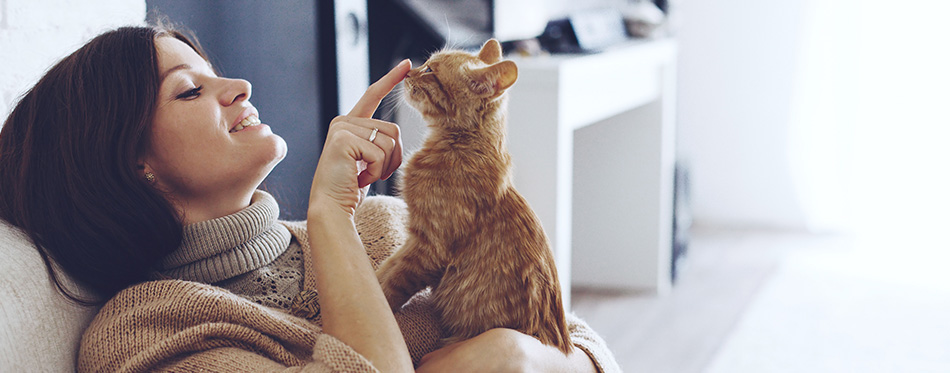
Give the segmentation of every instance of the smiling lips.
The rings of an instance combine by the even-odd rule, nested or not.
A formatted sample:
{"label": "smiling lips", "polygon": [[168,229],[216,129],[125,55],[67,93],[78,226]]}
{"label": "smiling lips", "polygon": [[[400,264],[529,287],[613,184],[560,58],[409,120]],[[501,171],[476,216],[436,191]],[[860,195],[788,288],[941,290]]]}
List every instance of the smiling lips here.
{"label": "smiling lips", "polygon": [[240,131],[247,127],[255,126],[262,123],[257,116],[253,114],[244,119],[228,132],[232,133]]}

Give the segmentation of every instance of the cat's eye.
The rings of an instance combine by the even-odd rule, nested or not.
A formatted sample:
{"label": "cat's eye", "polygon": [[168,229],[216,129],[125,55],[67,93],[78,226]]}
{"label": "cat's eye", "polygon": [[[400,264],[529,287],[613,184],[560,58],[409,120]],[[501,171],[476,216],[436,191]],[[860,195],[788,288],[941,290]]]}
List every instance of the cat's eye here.
{"label": "cat's eye", "polygon": [[430,68],[432,67],[426,66],[423,72],[424,73],[430,73],[434,71]]}

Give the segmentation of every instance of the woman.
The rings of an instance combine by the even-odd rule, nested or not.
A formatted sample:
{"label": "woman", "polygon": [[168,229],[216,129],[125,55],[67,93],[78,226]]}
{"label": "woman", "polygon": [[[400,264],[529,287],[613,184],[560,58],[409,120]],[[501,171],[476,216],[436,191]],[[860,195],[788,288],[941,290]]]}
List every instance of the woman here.
{"label": "woman", "polygon": [[[276,222],[277,208],[273,198],[256,188],[286,153],[286,143],[259,120],[248,81],[219,77],[196,44],[178,32],[160,27],[127,27],[102,34],[53,67],[20,101],[0,131],[0,216],[29,234],[51,268],[53,261],[104,300],[110,298],[84,335],[79,358],[79,370],[221,370],[256,371],[282,369],[411,371],[415,358],[419,371],[493,371],[519,369],[586,371],[617,368],[603,342],[579,320],[572,321],[574,352],[566,355],[514,330],[500,329],[433,351],[438,334],[431,308],[422,296],[394,316],[382,295],[366,250],[357,228],[358,210],[370,182],[390,177],[401,163],[401,141],[397,125],[370,118],[381,100],[412,68],[405,60],[370,88],[349,114],[333,119],[314,177],[306,223]],[[394,199],[374,204],[399,207]]]}

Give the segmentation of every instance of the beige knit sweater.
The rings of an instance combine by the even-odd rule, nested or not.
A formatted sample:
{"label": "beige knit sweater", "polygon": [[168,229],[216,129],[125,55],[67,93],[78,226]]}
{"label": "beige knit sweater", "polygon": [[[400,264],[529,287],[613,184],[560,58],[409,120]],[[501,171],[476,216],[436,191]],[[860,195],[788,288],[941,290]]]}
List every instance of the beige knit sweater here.
{"label": "beige knit sweater", "polygon": [[[83,336],[77,365],[79,372],[200,371],[255,372],[269,371],[308,372],[377,372],[370,362],[343,342],[321,331],[320,325],[288,314],[281,310],[260,305],[221,288],[203,283],[179,280],[162,280],[138,284],[120,292],[102,308]],[[356,225],[374,268],[406,240],[407,213],[403,201],[390,197],[374,197],[366,200],[357,212]],[[435,311],[425,293],[420,293],[395,315],[416,365],[421,356],[436,349],[442,334]],[[611,372],[620,370],[601,338],[580,320],[570,315],[569,326],[573,343],[591,356],[600,371]],[[304,289],[315,289],[305,222],[283,223],[301,244],[304,252]]]}

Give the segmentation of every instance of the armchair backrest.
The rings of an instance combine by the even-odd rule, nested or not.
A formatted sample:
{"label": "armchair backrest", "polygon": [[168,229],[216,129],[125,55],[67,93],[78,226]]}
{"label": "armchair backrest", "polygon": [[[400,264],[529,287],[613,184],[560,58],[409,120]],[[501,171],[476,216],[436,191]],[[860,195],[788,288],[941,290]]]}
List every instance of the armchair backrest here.
{"label": "armchair backrest", "polygon": [[[44,262],[32,243],[22,231],[0,220],[0,370],[24,372],[75,372],[76,355],[82,333],[95,314],[96,308],[76,305],[59,293],[49,276]],[[66,285],[72,289],[81,289],[71,282]]]}

